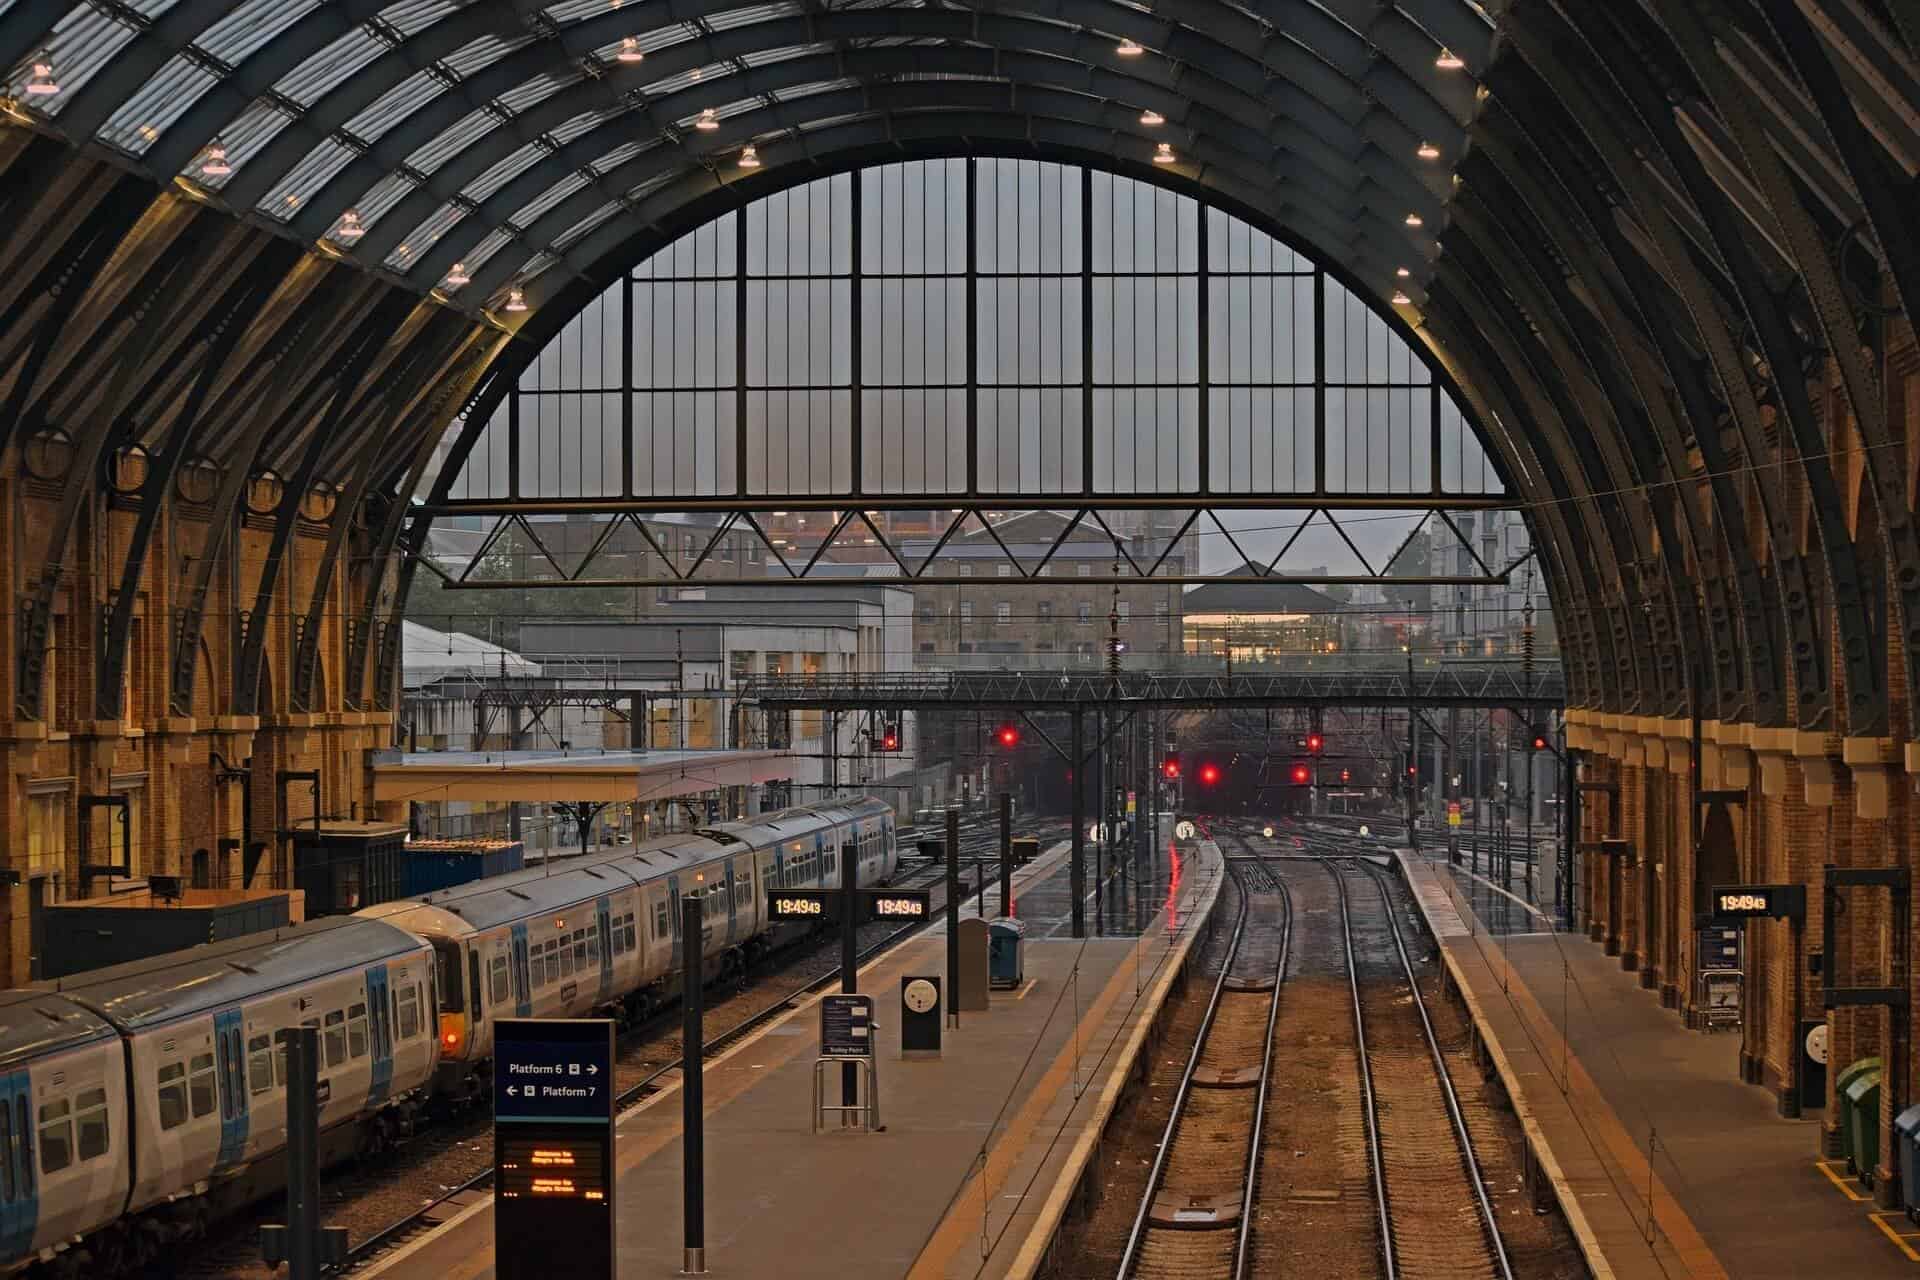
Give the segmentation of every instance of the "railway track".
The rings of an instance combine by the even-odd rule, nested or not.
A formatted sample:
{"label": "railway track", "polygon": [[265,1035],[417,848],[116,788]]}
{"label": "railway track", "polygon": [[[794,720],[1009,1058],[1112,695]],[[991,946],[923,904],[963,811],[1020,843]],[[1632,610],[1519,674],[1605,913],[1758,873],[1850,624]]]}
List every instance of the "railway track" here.
{"label": "railway track", "polygon": [[1120,1276],[1146,1280],[1245,1276],[1251,1218],[1273,1057],[1275,1021],[1286,975],[1291,909],[1285,884],[1256,856],[1229,864],[1239,888],[1239,907],[1233,933],[1176,1096],[1119,1269]]}

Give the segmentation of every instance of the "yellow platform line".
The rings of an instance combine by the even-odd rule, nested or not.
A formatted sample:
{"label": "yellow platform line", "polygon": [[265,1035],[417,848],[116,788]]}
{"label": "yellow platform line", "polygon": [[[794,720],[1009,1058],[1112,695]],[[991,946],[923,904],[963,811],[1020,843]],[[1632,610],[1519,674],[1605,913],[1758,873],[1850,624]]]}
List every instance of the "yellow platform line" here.
{"label": "yellow platform line", "polygon": [[1908,1239],[1920,1239],[1920,1234],[1905,1236],[1893,1230],[1884,1219],[1891,1217],[1904,1217],[1903,1212],[1874,1212],[1869,1215],[1881,1232],[1912,1262],[1920,1263],[1920,1253],[1907,1243]]}
{"label": "yellow platform line", "polygon": [[1833,1166],[1841,1162],[1831,1161],[1815,1161],[1814,1166],[1845,1196],[1856,1203],[1869,1201],[1871,1197],[1850,1184],[1849,1180],[1834,1172]]}

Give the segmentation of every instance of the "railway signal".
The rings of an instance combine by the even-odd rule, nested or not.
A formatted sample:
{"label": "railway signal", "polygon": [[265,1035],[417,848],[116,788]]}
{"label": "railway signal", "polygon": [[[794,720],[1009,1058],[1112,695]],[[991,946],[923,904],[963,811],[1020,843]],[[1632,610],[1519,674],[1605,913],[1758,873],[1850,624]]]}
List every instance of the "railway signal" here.
{"label": "railway signal", "polygon": [[1220,775],[1219,767],[1209,761],[1201,766],[1199,772],[1199,781],[1206,786],[1213,786],[1219,781]]}
{"label": "railway signal", "polygon": [[998,729],[996,735],[997,741],[1002,747],[1010,749],[1018,745],[1019,739],[1019,732],[1016,726],[1009,724],[1005,724]]}
{"label": "railway signal", "polygon": [[1162,768],[1163,777],[1169,780],[1178,780],[1181,774],[1181,762],[1178,753],[1169,753],[1163,761]]}
{"label": "railway signal", "polygon": [[1324,747],[1324,738],[1319,732],[1309,733],[1306,742],[1307,749],[1311,754],[1319,755]]}
{"label": "railway signal", "polygon": [[1340,779],[1343,784],[1351,781],[1350,769],[1342,768],[1340,775]]}
{"label": "railway signal", "polygon": [[1548,740],[1543,732],[1536,729],[1533,734],[1531,741],[1532,750],[1539,751],[1547,749],[1549,745]]}
{"label": "railway signal", "polygon": [[1305,786],[1309,784],[1311,779],[1311,771],[1308,764],[1297,762],[1292,766],[1291,777],[1294,786]]}
{"label": "railway signal", "polygon": [[891,753],[900,751],[900,735],[898,725],[891,723],[886,723],[882,728],[879,738],[878,751]]}

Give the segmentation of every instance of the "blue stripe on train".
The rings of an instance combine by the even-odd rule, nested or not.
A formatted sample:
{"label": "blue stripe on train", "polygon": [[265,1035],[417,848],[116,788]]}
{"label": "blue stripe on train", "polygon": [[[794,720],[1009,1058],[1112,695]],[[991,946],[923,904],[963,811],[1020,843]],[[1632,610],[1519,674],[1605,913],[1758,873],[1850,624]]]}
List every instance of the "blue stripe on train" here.
{"label": "blue stripe on train", "polygon": [[371,1108],[384,1103],[391,1091],[394,1070],[393,1047],[391,1033],[388,972],[385,963],[368,968],[364,973],[369,1009],[373,1012],[369,1022],[372,1057],[371,1077],[366,1105]]}
{"label": "blue stripe on train", "polygon": [[516,1017],[529,1018],[533,1012],[528,929],[524,922],[511,925],[512,961],[515,967],[517,996],[516,1007]]}
{"label": "blue stripe on train", "polygon": [[[36,1171],[31,1157],[31,1142],[17,1137],[4,1148],[0,1148],[0,1159],[10,1162],[12,1167],[0,1182],[0,1190],[11,1189],[11,1196],[0,1195],[0,1260],[10,1261],[27,1255],[31,1250],[37,1226],[38,1204]],[[0,1108],[6,1111],[8,1118],[5,1131],[11,1134],[32,1133],[27,1127],[32,1113],[32,1094],[29,1071],[19,1070],[0,1076]]]}
{"label": "blue stripe on train", "polygon": [[598,929],[598,954],[600,973],[600,985],[597,1003],[604,1005],[610,1000],[614,980],[612,939],[611,898],[604,895],[595,900]]}
{"label": "blue stripe on train", "polygon": [[237,1006],[214,1013],[215,1059],[221,1121],[221,1136],[214,1172],[218,1173],[236,1167],[243,1158],[249,1132],[248,1093],[244,1077],[245,1048],[243,1013]]}

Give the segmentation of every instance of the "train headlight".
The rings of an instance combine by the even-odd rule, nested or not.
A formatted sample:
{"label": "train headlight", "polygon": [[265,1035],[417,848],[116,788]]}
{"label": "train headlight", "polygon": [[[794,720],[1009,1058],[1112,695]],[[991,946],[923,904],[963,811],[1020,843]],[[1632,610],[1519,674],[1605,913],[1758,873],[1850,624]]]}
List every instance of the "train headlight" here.
{"label": "train headlight", "polygon": [[463,1015],[444,1013],[439,1016],[440,1046],[441,1057],[450,1057],[457,1056],[463,1047],[465,1036],[465,1020]]}

